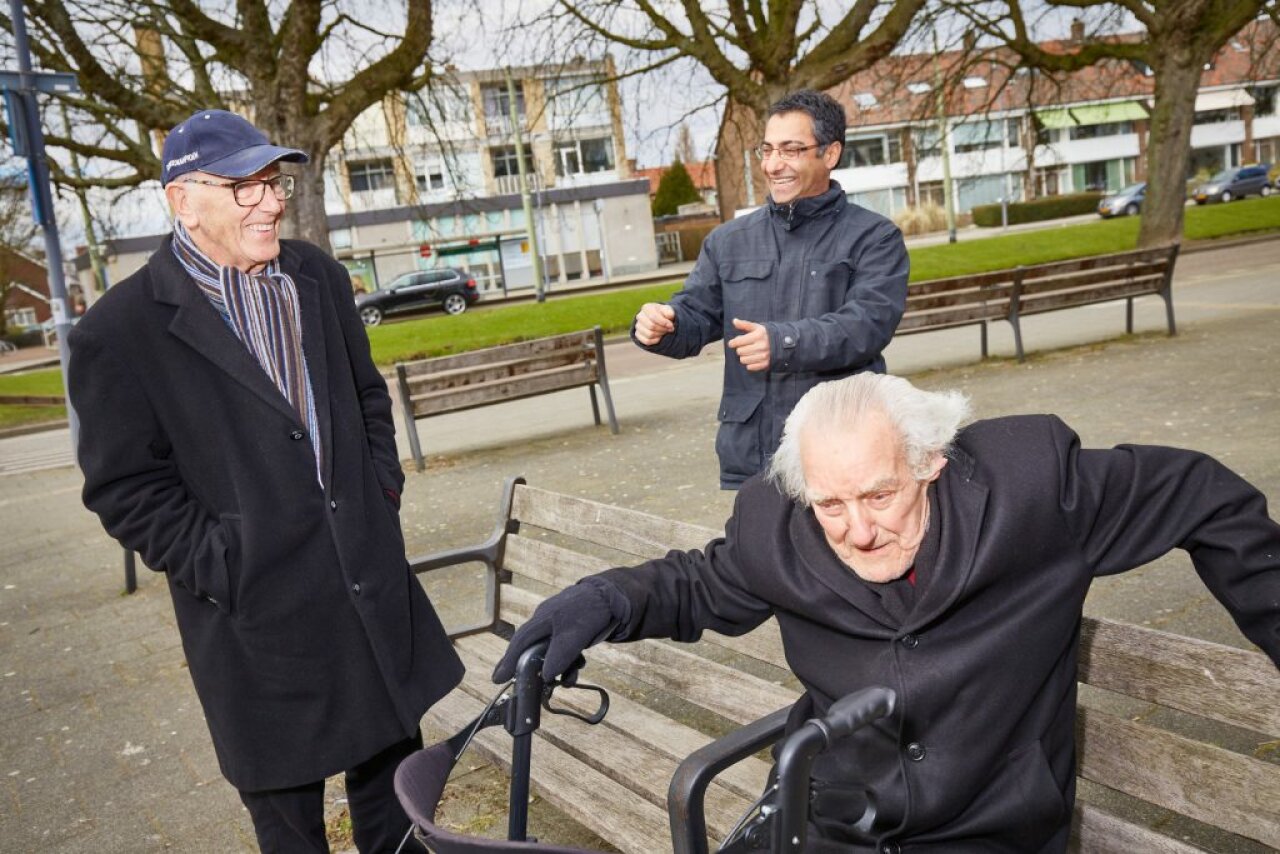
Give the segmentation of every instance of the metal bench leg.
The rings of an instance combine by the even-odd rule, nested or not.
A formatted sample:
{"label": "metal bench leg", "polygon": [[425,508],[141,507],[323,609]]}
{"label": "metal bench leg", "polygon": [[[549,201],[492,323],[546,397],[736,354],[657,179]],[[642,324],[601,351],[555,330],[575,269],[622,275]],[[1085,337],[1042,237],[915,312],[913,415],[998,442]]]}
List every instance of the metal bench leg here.
{"label": "metal bench leg", "polygon": [[602,425],[595,386],[594,384],[588,386],[593,414],[594,422],[597,426]]}
{"label": "metal bench leg", "polygon": [[988,358],[989,354],[988,327],[988,322],[984,319],[981,324],[980,341],[981,339],[981,358],[984,360]]}
{"label": "metal bench leg", "polygon": [[1134,302],[1133,297],[1126,298],[1126,334],[1133,335]]}
{"label": "metal bench leg", "polygon": [[619,434],[619,429],[608,381],[603,345],[603,337],[601,328],[597,325],[594,329],[598,372],[598,384],[603,395],[610,424],[611,433],[615,435]]}
{"label": "metal bench leg", "polygon": [[408,380],[406,367],[404,363],[396,363],[397,385],[404,421],[416,470],[420,472],[425,468],[416,427],[416,423]]}

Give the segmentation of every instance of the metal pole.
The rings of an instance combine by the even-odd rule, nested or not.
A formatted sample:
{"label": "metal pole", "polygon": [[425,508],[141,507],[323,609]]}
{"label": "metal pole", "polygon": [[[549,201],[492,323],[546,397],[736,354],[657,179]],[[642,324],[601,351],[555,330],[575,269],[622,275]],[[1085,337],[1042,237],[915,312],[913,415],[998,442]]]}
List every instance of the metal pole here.
{"label": "metal pole", "polygon": [[[44,231],[50,292],[50,303],[58,341],[59,358],[66,392],[68,357],[66,337],[72,326],[68,311],[67,291],[62,266],[62,254],[50,186],[48,163],[35,93],[37,87],[32,68],[29,42],[22,0],[9,0],[16,53],[19,64],[20,87],[13,102],[22,106],[18,111],[21,115],[11,117],[14,121],[22,123],[28,145],[27,155],[30,191],[34,218]],[[67,410],[73,450],[77,443],[79,427],[77,417],[68,393]]]}
{"label": "metal pole", "polygon": [[944,202],[949,242],[956,243],[956,221],[951,173],[950,150],[945,92],[943,86],[943,77],[938,58],[939,48],[936,29],[933,34],[936,104],[940,152],[942,157]]}
{"label": "metal pole", "polygon": [[515,84],[509,68],[506,68],[506,78],[509,101],[509,115],[515,143],[522,206],[526,223],[527,237],[532,255],[532,270],[537,303],[545,301],[544,284],[531,196],[529,191],[524,154],[523,129],[519,119]]}

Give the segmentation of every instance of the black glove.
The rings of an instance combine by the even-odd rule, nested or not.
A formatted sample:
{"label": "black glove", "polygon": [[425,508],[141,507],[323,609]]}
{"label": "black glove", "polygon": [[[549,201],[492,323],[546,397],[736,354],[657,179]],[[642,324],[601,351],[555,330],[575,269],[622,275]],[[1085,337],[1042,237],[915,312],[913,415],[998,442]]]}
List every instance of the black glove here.
{"label": "black glove", "polygon": [[533,615],[514,634],[504,655],[495,668],[492,677],[495,683],[505,682],[513,678],[520,655],[528,648],[545,639],[550,639],[542,670],[542,677],[548,682],[571,670],[576,671],[581,665],[578,661],[583,650],[605,639],[628,617],[630,609],[626,598],[616,586],[597,578],[588,578],[546,600],[538,606]]}

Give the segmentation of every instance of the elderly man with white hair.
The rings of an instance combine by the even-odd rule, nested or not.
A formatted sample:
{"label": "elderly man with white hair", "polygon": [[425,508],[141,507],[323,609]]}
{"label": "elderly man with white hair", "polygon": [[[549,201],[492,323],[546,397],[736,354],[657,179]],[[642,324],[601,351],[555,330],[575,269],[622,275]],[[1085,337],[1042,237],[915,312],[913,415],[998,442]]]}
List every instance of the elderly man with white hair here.
{"label": "elderly man with white hair", "polygon": [[[930,393],[894,376],[863,374],[813,388],[795,407],[767,476],[754,478],[741,490],[723,536],[706,547],[590,577],[545,602],[516,634],[494,678],[507,678],[520,651],[549,636],[544,675],[562,674],[592,642],[664,637],[694,642],[706,628],[737,636],[776,615],[788,660],[806,692],[792,714],[789,729],[826,710],[834,700],[868,685],[888,685],[899,697],[894,715],[864,729],[818,761],[812,813],[816,851],[1066,851],[1073,804],[1077,651],[1084,597],[1094,577],[1135,569],[1174,548],[1187,549],[1199,574],[1249,639],[1280,664],[1280,526],[1268,516],[1264,496],[1243,480],[1204,454],[1165,447],[1126,445],[1107,450],[1082,449],[1076,435],[1056,416],[1016,416],[976,422],[964,428],[969,405],[960,393]],[[855,826],[869,798],[878,809],[870,829]]]}

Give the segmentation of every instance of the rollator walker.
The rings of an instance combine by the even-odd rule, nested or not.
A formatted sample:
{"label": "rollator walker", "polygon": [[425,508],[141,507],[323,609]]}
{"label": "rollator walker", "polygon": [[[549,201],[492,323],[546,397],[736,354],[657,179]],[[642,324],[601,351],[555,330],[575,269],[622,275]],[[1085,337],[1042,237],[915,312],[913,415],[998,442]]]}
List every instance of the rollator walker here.
{"label": "rollator walker", "polygon": [[[450,738],[412,754],[403,761],[395,775],[395,792],[413,824],[410,832],[434,854],[517,854],[600,854],[527,838],[530,769],[533,733],[539,728],[542,712],[569,715],[593,726],[605,718],[610,701],[603,687],[576,683],[576,671],[546,684],[540,674],[548,643],[543,642],[527,649],[519,658],[513,682],[504,687],[477,719]],[[870,687],[840,698],[822,718],[811,719],[782,741],[775,768],[764,791],[716,850],[717,854],[745,854],[749,852],[796,854],[804,851],[808,834],[811,770],[816,757],[860,728],[892,713],[897,698],[889,688]],[[502,725],[513,738],[507,840],[460,835],[435,824],[436,811],[451,771],[477,731]],[[708,785],[721,770],[781,740],[789,709],[784,708],[695,751],[678,766],[667,797],[674,854],[708,854],[703,800]],[[597,710],[589,716],[553,707],[550,700],[557,689],[587,690],[601,698]],[[869,805],[856,826],[869,829],[875,817],[875,806]]]}

